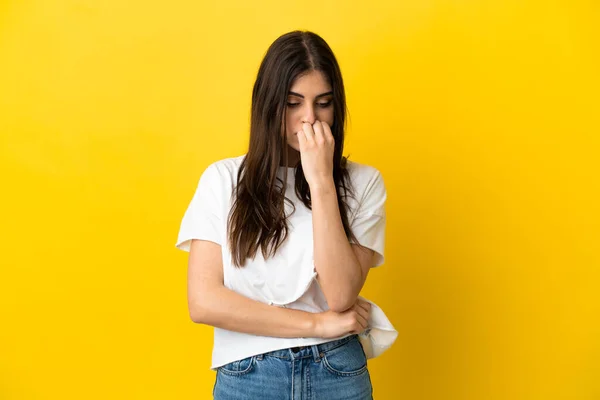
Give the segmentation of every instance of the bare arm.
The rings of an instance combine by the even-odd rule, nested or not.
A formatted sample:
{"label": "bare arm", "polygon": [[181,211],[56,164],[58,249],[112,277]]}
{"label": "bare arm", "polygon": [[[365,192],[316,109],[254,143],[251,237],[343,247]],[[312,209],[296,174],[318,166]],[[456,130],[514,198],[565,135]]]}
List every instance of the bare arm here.
{"label": "bare arm", "polygon": [[188,306],[191,319],[195,322],[244,333],[265,336],[298,338],[299,337],[318,337],[317,320],[316,314],[302,311],[272,306],[246,297],[229,289],[224,286],[221,246],[209,241],[193,240],[191,245],[188,264]]}
{"label": "bare arm", "polygon": [[297,135],[300,147],[302,167],[310,190],[312,210],[314,261],[318,281],[331,310],[341,313],[353,306],[366,280],[368,272],[373,265],[374,252],[370,249],[350,243],[345,233],[339,209],[335,184],[333,177],[333,157],[335,146],[335,140],[327,121],[317,121],[312,124],[305,121]]}
{"label": "bare arm", "polygon": [[370,303],[356,300],[352,307],[341,313],[330,310],[318,313],[313,313],[271,306],[248,298],[224,287],[223,278],[223,270],[220,245],[209,241],[193,240],[191,245],[188,269],[188,303],[190,316],[193,321],[233,331],[263,336],[296,338],[305,337],[335,338],[351,333],[359,333],[367,328],[370,310]]}
{"label": "bare arm", "polygon": [[312,183],[310,189],[311,193],[315,268],[318,274],[318,280],[324,293],[331,311],[343,312],[354,304],[366,280],[369,271],[373,263],[373,250],[354,244],[349,242],[344,230],[340,214],[333,177]]}

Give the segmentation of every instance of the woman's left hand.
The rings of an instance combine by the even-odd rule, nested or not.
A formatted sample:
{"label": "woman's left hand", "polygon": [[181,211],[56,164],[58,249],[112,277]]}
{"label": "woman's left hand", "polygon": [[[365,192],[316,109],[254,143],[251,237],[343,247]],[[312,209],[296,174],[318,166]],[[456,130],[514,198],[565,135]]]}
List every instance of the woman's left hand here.
{"label": "woman's left hand", "polygon": [[330,127],[326,122],[316,121],[313,125],[307,122],[303,123],[302,130],[297,133],[300,148],[302,169],[310,188],[328,184],[333,181],[333,158],[335,143]]}

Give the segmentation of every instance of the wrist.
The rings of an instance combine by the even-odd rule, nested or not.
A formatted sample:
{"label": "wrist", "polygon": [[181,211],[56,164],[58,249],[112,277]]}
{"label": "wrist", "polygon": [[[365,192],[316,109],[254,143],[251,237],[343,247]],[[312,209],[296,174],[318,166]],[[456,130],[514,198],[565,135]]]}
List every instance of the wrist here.
{"label": "wrist", "polygon": [[311,195],[326,194],[333,192],[334,193],[336,192],[335,187],[335,183],[332,177],[326,177],[309,182],[309,187]]}
{"label": "wrist", "polygon": [[310,337],[315,337],[319,338],[322,337],[321,327],[320,314],[321,313],[310,313],[310,316],[309,321],[310,319],[309,327]]}

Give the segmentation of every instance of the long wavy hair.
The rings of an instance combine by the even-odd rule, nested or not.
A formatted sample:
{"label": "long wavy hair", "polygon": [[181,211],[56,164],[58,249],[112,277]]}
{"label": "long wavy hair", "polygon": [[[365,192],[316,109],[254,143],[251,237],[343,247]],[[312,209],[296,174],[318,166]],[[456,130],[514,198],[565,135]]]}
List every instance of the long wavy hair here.
{"label": "long wavy hair", "polygon": [[[342,156],[347,109],[343,81],[338,63],[328,44],[317,34],[306,31],[292,31],[281,36],[272,43],[261,62],[252,93],[251,119],[249,149],[241,164],[233,197],[233,204],[228,217],[228,238],[234,267],[243,267],[247,259],[255,257],[259,247],[265,259],[273,255],[288,236],[287,214],[285,216],[285,202],[294,206],[285,196],[287,167],[282,181],[277,175],[279,165],[287,166],[286,110],[288,93],[295,79],[304,73],[314,70],[321,71],[332,87],[334,119],[331,129],[335,142],[333,161],[333,174],[341,217],[346,235],[349,239],[356,239],[349,226],[347,196],[353,196],[347,165],[347,158]],[[312,210],[310,190],[299,161],[295,167],[295,192],[306,207]]]}

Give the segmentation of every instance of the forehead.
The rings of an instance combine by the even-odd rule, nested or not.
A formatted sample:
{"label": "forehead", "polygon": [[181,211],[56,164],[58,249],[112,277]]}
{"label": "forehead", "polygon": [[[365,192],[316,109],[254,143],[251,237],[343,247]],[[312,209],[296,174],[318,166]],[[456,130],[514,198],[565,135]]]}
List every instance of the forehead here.
{"label": "forehead", "polygon": [[313,94],[315,95],[323,93],[331,90],[331,86],[328,81],[324,74],[320,71],[313,70],[298,76],[292,83],[290,90],[304,95],[309,95]]}

